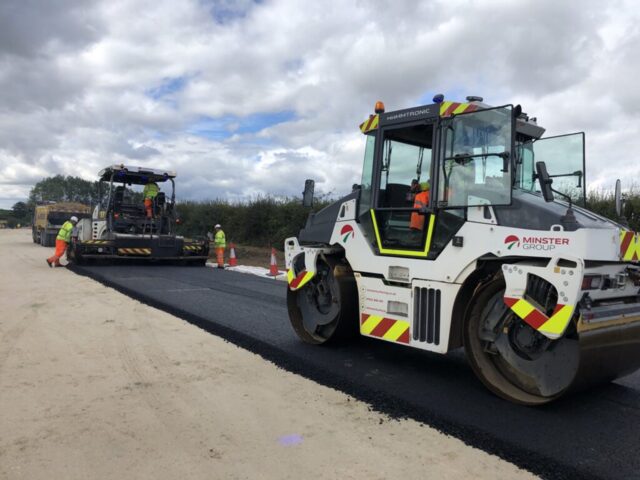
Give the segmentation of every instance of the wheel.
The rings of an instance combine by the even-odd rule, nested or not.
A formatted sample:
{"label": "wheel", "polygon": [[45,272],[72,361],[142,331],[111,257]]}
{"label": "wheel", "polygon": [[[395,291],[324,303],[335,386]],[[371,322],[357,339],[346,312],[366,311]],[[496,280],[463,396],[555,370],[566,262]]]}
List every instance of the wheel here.
{"label": "wheel", "polygon": [[52,234],[50,234],[45,231],[41,232],[42,245],[46,247],[51,247],[55,245],[55,236]]}
{"label": "wheel", "polygon": [[[466,354],[475,373],[488,389],[501,397],[514,402],[527,405],[539,405],[550,402],[566,392],[575,379],[579,367],[580,351],[577,335],[569,329],[562,338],[552,341],[531,327],[506,306],[503,299],[505,288],[504,278],[498,278],[489,283],[476,293],[470,303],[464,331],[464,341]],[[552,311],[557,299],[548,293],[552,290],[548,289],[538,299],[538,304],[543,305],[548,315]],[[551,285],[547,284],[551,289],[555,290]]]}
{"label": "wheel", "polygon": [[358,322],[358,302],[356,286],[352,271],[342,258],[318,258],[317,271],[316,275],[305,285],[301,289],[294,291],[287,289],[287,303],[291,325],[298,336],[304,341],[311,344],[322,344],[347,339],[354,336],[357,332]]}
{"label": "wheel", "polygon": [[72,243],[68,248],[67,255],[67,260],[71,263],[78,265],[85,265],[89,262],[80,254],[76,245]]}
{"label": "wheel", "polygon": [[38,243],[37,238],[36,229],[34,228],[32,228],[32,239],[33,243]]}

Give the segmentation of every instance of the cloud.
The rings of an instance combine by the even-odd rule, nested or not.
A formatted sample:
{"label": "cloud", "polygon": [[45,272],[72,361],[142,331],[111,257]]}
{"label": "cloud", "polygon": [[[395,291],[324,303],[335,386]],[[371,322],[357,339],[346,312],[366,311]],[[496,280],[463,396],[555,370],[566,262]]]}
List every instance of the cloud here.
{"label": "cloud", "polygon": [[634,2],[560,2],[547,0],[470,2],[459,0],[420,2],[327,2],[196,0],[30,1],[6,0],[0,4],[0,205],[5,207],[27,197],[31,182],[58,173],[94,179],[100,169],[111,163],[130,163],[178,170],[177,197],[185,199],[225,198],[239,199],[261,194],[299,195],[305,178],[315,178],[318,192],[346,193],[359,178],[365,142],[357,127],[381,98],[389,111],[428,102],[436,92],[458,100],[469,94],[482,95],[489,104],[519,103],[547,129],[548,135],[584,130],[587,134],[588,184],[608,187],[622,173],[627,179],[639,175],[633,152],[640,151],[639,110],[640,95],[634,81],[640,67],[638,14]]}

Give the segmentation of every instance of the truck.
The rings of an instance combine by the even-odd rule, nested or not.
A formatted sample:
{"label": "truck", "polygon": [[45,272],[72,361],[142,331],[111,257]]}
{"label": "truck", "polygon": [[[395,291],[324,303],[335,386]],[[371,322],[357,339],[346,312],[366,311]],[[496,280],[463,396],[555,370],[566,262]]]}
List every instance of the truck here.
{"label": "truck", "polygon": [[53,202],[49,203],[36,205],[32,225],[32,238],[33,242],[46,247],[54,246],[56,237],[60,228],[71,216],[75,216],[80,219],[90,217],[91,213],[90,206],[77,202]]}
{"label": "truck", "polygon": [[[442,354],[462,347],[476,376],[489,390],[508,401],[526,405],[543,405],[571,392],[634,372],[640,367],[640,241],[621,215],[621,189],[616,188],[617,219],[610,220],[588,210],[585,200],[584,132],[543,138],[544,129],[518,105],[489,106],[479,97],[467,97],[466,102],[447,101],[438,94],[431,104],[388,112],[381,101],[360,128],[366,141],[361,183],[348,195],[309,217],[297,236],[285,239],[288,314],[293,329],[304,342],[318,345],[347,339],[357,335]],[[415,184],[429,193],[425,206],[415,202]]]}
{"label": "truck", "polygon": [[[69,249],[69,259],[77,265],[102,259],[108,263],[115,260],[132,261],[177,261],[185,264],[204,265],[208,257],[209,243],[204,239],[188,238],[177,234],[176,228],[180,220],[176,213],[175,190],[176,172],[121,164],[106,167],[98,173],[100,203],[94,207],[91,219],[81,220],[78,224]],[[160,190],[152,200],[149,217],[140,193],[133,190],[134,185],[140,189],[151,182],[158,185]]]}

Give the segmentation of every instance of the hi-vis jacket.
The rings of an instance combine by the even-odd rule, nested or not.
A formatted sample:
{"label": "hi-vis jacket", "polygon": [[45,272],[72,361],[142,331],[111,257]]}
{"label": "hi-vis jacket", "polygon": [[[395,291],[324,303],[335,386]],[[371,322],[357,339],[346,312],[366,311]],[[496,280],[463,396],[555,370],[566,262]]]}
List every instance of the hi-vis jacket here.
{"label": "hi-vis jacket", "polygon": [[159,191],[159,189],[158,185],[154,182],[150,182],[145,185],[143,191],[143,195],[144,199],[148,199],[146,198],[152,199],[156,197]]}
{"label": "hi-vis jacket", "polygon": [[215,233],[214,240],[214,244],[215,248],[225,248],[226,246],[226,240],[224,232],[220,229],[219,231]]}
{"label": "hi-vis jacket", "polygon": [[61,240],[67,243],[71,243],[71,237],[74,226],[72,222],[70,221],[66,221],[62,226],[59,231],[57,236],[57,240]]}

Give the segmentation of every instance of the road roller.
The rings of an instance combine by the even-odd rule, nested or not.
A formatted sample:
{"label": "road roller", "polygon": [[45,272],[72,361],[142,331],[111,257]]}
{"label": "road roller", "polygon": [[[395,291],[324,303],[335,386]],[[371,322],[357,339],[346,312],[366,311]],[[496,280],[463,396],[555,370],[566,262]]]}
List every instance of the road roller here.
{"label": "road roller", "polygon": [[[622,216],[622,198],[618,182],[616,190],[616,219],[607,219],[589,210],[586,201],[585,136],[582,132],[543,138],[545,129],[519,105],[490,106],[480,97],[467,97],[465,102],[453,102],[437,94],[431,104],[388,112],[381,101],[360,127],[366,143],[360,184],[354,185],[351,193],[309,217],[297,237],[285,239],[288,311],[292,328],[304,342],[321,345],[360,335],[440,354],[462,347],[475,374],[490,391],[509,401],[532,406],[546,404],[572,391],[614,380],[640,368],[640,240]],[[307,205],[313,204],[313,181],[307,181],[303,198]]]}

